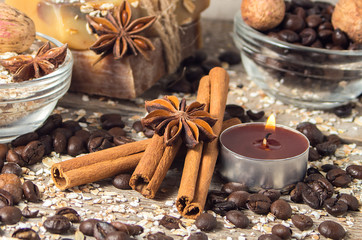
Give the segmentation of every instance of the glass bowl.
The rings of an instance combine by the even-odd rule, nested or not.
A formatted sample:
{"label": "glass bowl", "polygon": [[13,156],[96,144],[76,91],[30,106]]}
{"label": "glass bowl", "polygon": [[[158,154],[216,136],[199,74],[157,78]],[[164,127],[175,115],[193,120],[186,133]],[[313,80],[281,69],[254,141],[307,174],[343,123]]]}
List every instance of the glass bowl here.
{"label": "glass bowl", "polygon": [[[0,142],[3,143],[8,142],[20,135],[33,131],[43,123],[51,113],[55,107],[59,98],[60,98],[66,93],[69,88],[71,80],[73,61],[72,54],[68,48],[64,63],[53,72],[43,77],[23,82],[15,83],[0,84]],[[37,33],[37,39],[44,41],[50,41],[52,45],[58,47],[63,45],[62,43],[50,37],[40,33]]]}
{"label": "glass bowl", "polygon": [[234,17],[234,41],[237,47],[241,52],[242,61],[248,77],[269,95],[274,97],[285,103],[305,108],[328,109],[342,105],[356,99],[362,92],[362,50],[331,50],[301,46],[281,41],[270,37],[252,28],[243,21],[240,10]]}

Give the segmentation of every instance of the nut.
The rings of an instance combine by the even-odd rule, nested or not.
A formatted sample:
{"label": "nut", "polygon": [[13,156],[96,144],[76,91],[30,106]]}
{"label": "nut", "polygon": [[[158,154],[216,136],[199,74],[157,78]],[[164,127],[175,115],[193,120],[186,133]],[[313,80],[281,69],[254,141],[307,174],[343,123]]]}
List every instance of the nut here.
{"label": "nut", "polygon": [[353,42],[358,43],[362,43],[362,0],[339,0],[335,7],[334,11],[332,15],[332,24],[335,29],[339,28],[340,30],[344,31]]}
{"label": "nut", "polygon": [[261,31],[265,31],[271,29],[275,27],[281,23],[284,17],[285,13],[285,4],[284,0],[243,0],[241,5],[241,9],[242,17],[245,23],[257,30]]}
{"label": "nut", "polygon": [[27,16],[23,13],[16,9],[4,3],[0,3],[0,53],[7,52],[14,52],[21,53],[27,50],[31,46],[34,41],[36,32],[35,31],[35,26],[32,20]]}

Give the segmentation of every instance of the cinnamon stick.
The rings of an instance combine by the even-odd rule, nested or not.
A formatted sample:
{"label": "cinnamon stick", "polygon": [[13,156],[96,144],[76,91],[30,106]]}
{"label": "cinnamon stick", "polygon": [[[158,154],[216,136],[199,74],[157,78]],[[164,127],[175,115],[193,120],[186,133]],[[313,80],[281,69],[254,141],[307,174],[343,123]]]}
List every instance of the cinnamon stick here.
{"label": "cinnamon stick", "polygon": [[92,182],[111,177],[122,172],[127,172],[132,170],[136,167],[146,148],[150,143],[152,139],[147,139],[136,142],[129,143],[78,157],[62,162],[54,164],[51,169],[52,180],[59,189],[64,190],[76,186]]}
{"label": "cinnamon stick", "polygon": [[[218,154],[218,140],[216,139],[209,143],[205,143],[203,148],[202,157],[195,189],[195,194],[193,200],[188,204],[184,208],[182,215],[189,218],[195,218],[203,212],[204,207],[209,188],[212,178]],[[218,119],[216,123],[213,127],[213,130],[216,135],[219,135],[222,129],[223,118],[227,99],[229,79],[227,72],[223,68],[215,67],[209,73],[211,90],[210,99],[210,115]]]}

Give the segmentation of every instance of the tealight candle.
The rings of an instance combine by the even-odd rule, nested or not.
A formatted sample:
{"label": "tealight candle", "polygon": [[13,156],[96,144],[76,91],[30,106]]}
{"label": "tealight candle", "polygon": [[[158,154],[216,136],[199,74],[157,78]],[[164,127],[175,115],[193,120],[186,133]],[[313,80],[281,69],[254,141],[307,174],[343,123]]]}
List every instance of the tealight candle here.
{"label": "tealight candle", "polygon": [[228,128],[220,135],[221,149],[221,164],[220,173],[229,181],[233,181],[245,183],[249,188],[257,190],[261,188],[268,189],[273,188],[278,190],[302,180],[305,175],[307,167],[309,144],[308,139],[300,132],[285,126],[275,124],[275,119],[272,115],[268,120],[267,124],[263,123],[251,123],[241,124]]}

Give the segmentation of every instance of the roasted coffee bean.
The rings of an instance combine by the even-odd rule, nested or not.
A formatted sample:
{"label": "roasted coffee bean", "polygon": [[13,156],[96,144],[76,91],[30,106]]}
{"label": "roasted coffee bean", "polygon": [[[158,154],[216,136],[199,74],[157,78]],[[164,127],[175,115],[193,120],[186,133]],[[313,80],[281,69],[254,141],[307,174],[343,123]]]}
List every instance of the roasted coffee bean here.
{"label": "roasted coffee bean", "polygon": [[270,212],[279,219],[286,220],[290,218],[292,213],[292,211],[291,207],[289,203],[282,199],[279,199],[277,200],[271,204],[270,208]]}
{"label": "roasted coffee bean", "polygon": [[93,236],[98,240],[105,240],[107,235],[114,232],[117,232],[117,229],[110,224],[106,222],[100,221],[95,224],[94,229]]}
{"label": "roasted coffee bean", "polygon": [[107,139],[103,137],[94,137],[96,138],[91,138],[88,143],[88,151],[90,152],[94,152],[106,149],[113,147],[114,147],[114,144]]}
{"label": "roasted coffee bean", "polygon": [[67,149],[67,139],[66,135],[63,132],[59,131],[55,131],[57,132],[53,132],[53,147],[55,152],[58,153],[66,153]]}
{"label": "roasted coffee bean", "polygon": [[297,130],[304,134],[309,140],[311,146],[315,146],[318,144],[323,142],[324,138],[324,136],[322,132],[317,128],[315,124],[308,122],[302,122],[297,125]]}
{"label": "roasted coffee bean", "polygon": [[113,137],[108,131],[101,129],[94,131],[90,134],[88,141],[88,142],[90,141],[94,138],[98,137],[102,137],[108,140],[108,141],[112,141]]}
{"label": "roasted coffee bean", "polygon": [[308,0],[293,0],[291,1],[293,5],[299,6],[304,8],[307,9],[311,8],[315,5],[314,4],[312,1]]}
{"label": "roasted coffee bean", "polygon": [[312,29],[313,28],[315,28],[319,26],[322,22],[323,21],[320,15],[312,14],[314,15],[310,15],[306,17],[305,21],[308,27]]}
{"label": "roasted coffee bean", "polygon": [[281,224],[277,224],[272,227],[272,234],[277,236],[281,238],[282,239],[290,239],[292,235],[292,230],[288,227],[285,226]]}
{"label": "roasted coffee bean", "polygon": [[70,229],[71,225],[71,224],[68,218],[65,217],[60,215],[55,215],[48,217],[43,223],[43,225],[48,232],[56,234],[63,234],[67,232]]}
{"label": "roasted coffee bean", "polygon": [[326,141],[334,144],[338,146],[342,144],[342,140],[338,135],[334,134],[331,134],[326,137]]}
{"label": "roasted coffee bean", "polygon": [[184,71],[184,75],[185,79],[189,82],[193,82],[198,81],[204,76],[204,72],[201,66],[195,65],[191,65],[187,67],[186,67]]}
{"label": "roasted coffee bean", "polygon": [[231,182],[224,184],[221,189],[221,191],[227,193],[227,194],[231,194],[232,192],[239,191],[244,191],[248,192],[249,190],[247,186],[245,184],[241,183],[234,182]]}
{"label": "roasted coffee bean", "polygon": [[324,142],[316,145],[316,149],[320,155],[325,156],[330,156],[334,154],[337,149],[337,145],[331,142]]}
{"label": "roasted coffee bean", "polygon": [[44,147],[44,154],[45,156],[50,154],[53,150],[53,140],[51,136],[49,135],[43,135],[39,137],[39,141],[41,142]]}
{"label": "roasted coffee bean", "polygon": [[325,199],[332,197],[334,190],[333,185],[324,177],[320,174],[312,174],[305,179],[305,181],[310,188],[315,192],[320,200],[321,204]]}
{"label": "roasted coffee bean", "polygon": [[302,193],[302,196],[303,202],[309,206],[314,209],[318,209],[322,206],[324,199],[321,199],[319,194],[312,189],[308,187],[309,188],[304,189]]}
{"label": "roasted coffee bean", "polygon": [[[310,45],[311,47],[318,48],[323,48],[323,46],[322,42],[317,39],[315,42]],[[318,57],[322,56],[319,54],[315,54],[317,55],[313,55]]]}
{"label": "roasted coffee bean", "polygon": [[250,194],[248,192],[244,191],[234,191],[236,192],[232,192],[227,198],[227,202],[228,201],[234,202],[237,208],[239,209],[243,209],[247,208],[246,203],[248,198]]}
{"label": "roasted coffee bean", "polygon": [[128,234],[129,235],[138,235],[142,233],[143,233],[143,227],[142,227],[139,225],[130,224],[126,224],[116,221],[118,222],[111,222],[111,225],[114,226],[117,230],[118,231],[124,232]]}
{"label": "roasted coffee bean", "polygon": [[341,118],[345,118],[350,116],[352,113],[352,106],[351,104],[347,104],[347,105],[340,106],[333,109],[334,114]]}
{"label": "roasted coffee bean", "polygon": [[23,193],[26,200],[30,202],[38,202],[40,199],[40,193],[38,187],[32,181],[28,180],[23,183]]}
{"label": "roasted coffee bean", "polygon": [[74,157],[82,153],[86,153],[85,144],[83,140],[83,139],[77,136],[73,136],[71,137],[70,137],[67,144],[67,152],[69,155]]}
{"label": "roasted coffee bean", "polygon": [[333,34],[333,31],[328,29],[326,29],[318,31],[318,35],[320,40],[323,42],[330,42],[332,38]]}
{"label": "roasted coffee bean", "polygon": [[117,146],[122,145],[128,143],[135,142],[135,140],[131,138],[123,136],[115,136],[113,139],[114,144]]}
{"label": "roasted coffee bean", "polygon": [[36,140],[37,141],[32,141],[27,144],[24,148],[22,152],[22,158],[28,165],[32,165],[36,163],[40,162],[44,155],[45,151],[45,149],[43,145],[40,141]]}
{"label": "roasted coffee bean", "polygon": [[119,127],[124,128],[125,125],[123,121],[122,122],[122,117],[120,114],[114,113],[111,113],[107,114],[103,114],[100,118],[101,126],[102,128],[107,130],[112,128],[115,127]]}
{"label": "roasted coffee bean", "polygon": [[89,139],[91,135],[91,133],[89,131],[83,129],[76,131],[74,134],[74,136],[76,136],[82,139],[82,140],[84,144],[88,143]]}
{"label": "roasted coffee bean", "polygon": [[279,199],[281,195],[280,191],[279,190],[269,189],[263,189],[258,192],[258,193],[266,196],[272,201],[270,202],[273,202]]}
{"label": "roasted coffee bean", "polygon": [[142,132],[144,127],[143,126],[141,122],[142,121],[137,120],[139,121],[135,121],[132,126],[132,127],[138,134],[138,132]]}
{"label": "roasted coffee bean", "polygon": [[269,213],[271,204],[271,200],[266,196],[261,194],[251,194],[248,198],[246,205],[247,205],[248,209],[258,214],[265,214]]}
{"label": "roasted coffee bean", "polygon": [[346,168],[346,172],[353,178],[358,179],[362,179],[362,165],[350,165]]}
{"label": "roasted coffee bean", "polygon": [[306,10],[305,12],[304,8],[300,7],[296,7],[295,9],[294,7],[293,13],[298,16],[302,18],[303,19],[305,19],[306,15]]}
{"label": "roasted coffee bean", "polygon": [[14,204],[15,204],[19,203],[22,199],[23,193],[22,188],[16,185],[12,184],[6,184],[1,188],[4,190],[8,192],[12,195]]}
{"label": "roasted coffee bean", "polygon": [[304,28],[299,34],[301,40],[301,44],[305,46],[309,46],[313,44],[316,40],[317,38],[317,34],[315,30],[311,28]]}
{"label": "roasted coffee bean", "polygon": [[209,74],[210,70],[215,67],[221,67],[221,62],[215,59],[208,59],[203,62],[202,63],[201,65],[203,69],[205,74]]}
{"label": "roasted coffee bean", "polygon": [[214,205],[218,203],[226,202],[226,199],[228,195],[227,193],[217,190],[211,190],[213,191],[209,191],[208,194],[205,208],[209,210],[213,209]]}
{"label": "roasted coffee bean", "polygon": [[189,93],[193,92],[193,88],[192,83],[189,82],[185,79],[183,78],[175,82],[171,82],[171,83],[167,85],[167,89],[166,90],[170,92],[175,92],[180,93],[178,92],[185,93]]}
{"label": "roasted coffee bean", "polygon": [[20,146],[24,146],[28,144],[30,142],[38,139],[39,136],[38,135],[36,132],[31,132],[22,135],[11,141],[11,145],[14,147]]}
{"label": "roasted coffee bean", "polygon": [[30,228],[22,228],[15,230],[15,231],[12,235],[13,238],[21,239],[26,240],[40,240],[40,238],[36,231]]}
{"label": "roasted coffee bean", "polygon": [[202,232],[193,232],[195,233],[191,233],[189,237],[188,236],[187,240],[208,240],[208,236],[204,233]]}
{"label": "roasted coffee bean", "polygon": [[321,174],[318,169],[314,168],[315,167],[311,167],[307,169],[307,176],[311,175],[312,174]]}
{"label": "roasted coffee bean", "polygon": [[218,214],[222,216],[224,216],[228,211],[237,209],[237,207],[235,203],[230,201],[222,201],[224,202],[215,203],[211,210]]}
{"label": "roasted coffee bean", "polygon": [[347,174],[347,172],[339,168],[337,168],[329,171],[328,172],[326,176],[326,177],[334,186],[339,187],[347,187],[350,182],[352,181],[351,177]]}
{"label": "roasted coffee bean", "polygon": [[3,161],[5,160],[7,153],[9,149],[7,145],[5,144],[0,144],[0,162],[1,160]]}
{"label": "roasted coffee bean", "polygon": [[264,111],[254,112],[250,110],[249,110],[246,112],[248,116],[251,120],[255,121],[259,120],[264,117],[265,113]]}
{"label": "roasted coffee bean", "polygon": [[78,131],[82,129],[78,121],[71,120],[67,120],[62,123],[62,128],[66,128],[70,130],[71,130],[72,134],[73,134],[77,131]]}
{"label": "roasted coffee bean", "polygon": [[295,227],[302,231],[310,229],[313,225],[313,221],[309,216],[303,215],[298,215],[300,214],[292,216],[291,220]]}
{"label": "roasted coffee bean", "polygon": [[8,162],[6,163],[5,163],[2,169],[1,173],[4,174],[14,174],[20,177],[21,175],[22,177],[22,171],[21,167],[17,164],[12,162]]}
{"label": "roasted coffee bean", "polygon": [[230,65],[235,65],[240,63],[241,62],[241,58],[240,53],[232,50],[228,50],[220,54],[218,58],[221,62],[225,62],[229,64]]}
{"label": "roasted coffee bean", "polygon": [[328,213],[335,217],[342,215],[347,212],[348,208],[348,206],[346,203],[335,198],[329,198],[324,201],[324,207]]}
{"label": "roasted coffee bean", "polygon": [[[10,149],[7,154],[6,157],[6,161],[9,163],[15,163],[19,165],[20,166],[26,166],[27,164],[22,158],[21,153],[20,154],[17,152],[20,152],[19,149],[22,149],[23,151],[24,147],[22,146],[21,146],[14,149]],[[16,150],[17,148],[18,150]]]}
{"label": "roasted coffee bean", "polygon": [[153,137],[154,133],[154,130],[149,128],[145,127],[143,130],[144,135],[148,138],[149,138]]}
{"label": "roasted coffee bean", "polygon": [[195,224],[197,228],[203,231],[211,231],[215,229],[217,225],[217,221],[215,217],[212,215],[208,213],[201,213],[196,219]]}
{"label": "roasted coffee bean", "polygon": [[22,212],[22,216],[26,217],[27,218],[34,218],[38,217],[39,210],[31,211],[27,205],[21,212]]}
{"label": "roasted coffee bean", "polygon": [[172,216],[166,215],[160,220],[160,225],[161,225],[170,230],[173,229],[178,229],[180,228],[181,220],[178,218]]}
{"label": "roasted coffee bean", "polygon": [[332,40],[334,45],[340,46],[344,49],[346,49],[347,48],[349,43],[348,38],[344,32],[339,29],[335,29],[333,34],[332,36]]}
{"label": "roasted coffee bean", "polygon": [[348,210],[357,211],[359,210],[359,203],[358,199],[354,196],[349,194],[346,194],[342,193],[337,196],[338,200],[343,202],[347,204],[348,208]]}
{"label": "roasted coffee bean", "polygon": [[258,238],[258,240],[280,240],[282,239],[278,236],[273,234],[262,234],[264,235],[260,235]]}
{"label": "roasted coffee bean", "polygon": [[48,118],[47,118],[45,122],[42,125],[42,126],[37,129],[36,132],[39,136],[50,134],[56,127],[54,122],[50,117]]}
{"label": "roasted coffee bean", "polygon": [[68,128],[58,127],[60,128],[56,128],[51,134],[51,135],[53,138],[54,140],[55,135],[59,132],[60,132],[67,138],[65,139],[69,139],[72,135],[73,137],[73,132]]}
{"label": "roasted coffee bean", "polygon": [[126,133],[124,129],[119,127],[116,127],[109,129],[108,132],[113,138],[116,137],[120,137],[118,136],[125,137],[126,135]]}
{"label": "roasted coffee bean", "polygon": [[343,239],[346,234],[346,232],[342,226],[338,223],[333,221],[328,220],[321,223],[318,228],[319,233],[323,236],[327,238],[329,238],[335,240]]}
{"label": "roasted coffee bean", "polygon": [[201,50],[196,50],[194,54],[182,60],[181,65],[182,66],[187,66],[200,64],[207,59],[207,55],[205,51]]}
{"label": "roasted coffee bean", "polygon": [[300,39],[299,35],[295,32],[291,30],[285,29],[283,30],[282,30],[277,34],[285,41],[291,43],[295,43],[299,41]]}
{"label": "roasted coffee bean", "polygon": [[14,202],[13,201],[13,196],[8,192],[7,191],[0,188],[0,208],[4,207],[5,206],[13,206]]}
{"label": "roasted coffee bean", "polygon": [[130,177],[131,179],[131,174],[123,173],[125,174],[120,174],[114,177],[112,182],[113,186],[119,189],[127,190],[131,189],[130,184],[129,186]]}
{"label": "roasted coffee bean", "polygon": [[318,31],[324,30],[329,29],[327,30],[332,30],[334,29],[332,24],[329,22],[325,22],[321,23],[318,27]]}
{"label": "roasted coffee bean", "polygon": [[322,171],[327,173],[328,172],[333,169],[339,168],[338,167],[338,166],[331,164],[325,164],[321,166]]}
{"label": "roasted coffee bean", "polygon": [[293,14],[287,14],[284,19],[283,22],[283,26],[284,28],[293,32],[299,32],[305,28],[305,22],[303,18],[297,15]]}
{"label": "roasted coffee bean", "polygon": [[164,234],[165,233],[158,232],[157,233],[149,234],[147,236],[147,240],[173,240],[173,238]]}
{"label": "roasted coffee bean", "polygon": [[250,222],[249,218],[240,211],[236,210],[231,210],[226,213],[226,219],[233,224],[238,228],[246,228],[248,227]]}
{"label": "roasted coffee bean", "polygon": [[75,223],[79,223],[81,221],[81,217],[80,216],[77,212],[77,211],[71,208],[67,207],[63,207],[61,208],[56,210],[55,215],[61,215],[69,219],[70,222]]}
{"label": "roasted coffee bean", "polygon": [[244,108],[238,105],[232,104],[228,104],[227,106],[226,104],[225,112],[227,112],[230,116],[231,118],[235,117],[240,118],[244,115],[245,111]]}
{"label": "roasted coffee bean", "polygon": [[118,231],[116,232],[112,232],[108,234],[107,235],[105,239],[108,240],[131,240],[131,239],[127,234],[123,232]]}
{"label": "roasted coffee bean", "polygon": [[0,209],[0,219],[3,224],[8,225],[12,225],[18,223],[21,219],[22,216],[21,211],[19,208],[12,206],[5,206],[1,208]]}
{"label": "roasted coffee bean", "polygon": [[94,226],[95,228],[96,223],[100,221],[101,220],[95,219],[88,219],[86,220],[81,222],[79,226],[79,230],[85,235],[89,236],[93,236]]}

